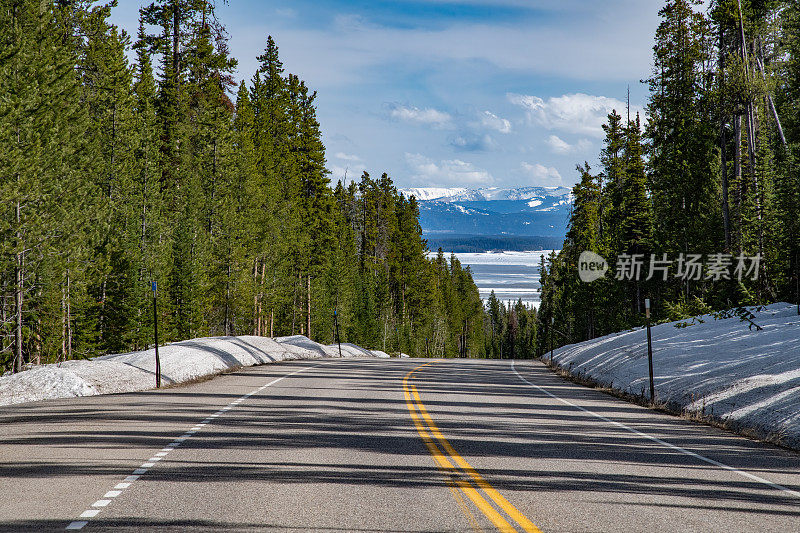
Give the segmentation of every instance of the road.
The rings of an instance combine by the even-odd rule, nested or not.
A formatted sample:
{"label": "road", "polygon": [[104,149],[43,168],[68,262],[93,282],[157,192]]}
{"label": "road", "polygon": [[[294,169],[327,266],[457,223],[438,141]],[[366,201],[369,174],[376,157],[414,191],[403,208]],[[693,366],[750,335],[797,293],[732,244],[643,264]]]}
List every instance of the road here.
{"label": "road", "polygon": [[292,531],[426,531],[664,532],[683,531],[800,531],[800,455],[632,405],[562,380],[536,362],[457,360],[329,360],[282,363],[246,369],[194,385],[149,392],[45,402],[0,408],[0,531]]}

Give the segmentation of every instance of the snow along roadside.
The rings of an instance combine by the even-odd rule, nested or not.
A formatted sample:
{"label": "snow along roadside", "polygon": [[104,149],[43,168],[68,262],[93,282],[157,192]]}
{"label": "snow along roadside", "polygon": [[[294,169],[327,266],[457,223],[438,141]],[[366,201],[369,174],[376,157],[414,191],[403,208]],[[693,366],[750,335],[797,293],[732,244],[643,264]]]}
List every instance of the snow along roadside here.
{"label": "snow along roadside", "polygon": [[[681,321],[690,326],[675,328],[676,321],[652,327],[656,401],[672,410],[720,421],[733,430],[800,450],[800,319],[795,305],[777,302],[760,311],[753,309],[756,323],[763,327],[762,331],[748,329],[748,324],[737,318],[715,320],[712,315]],[[645,396],[649,395],[646,332],[641,328],[559,348],[554,355],[554,363],[572,375],[630,395]]]}
{"label": "snow along roadside", "polygon": [[[155,350],[151,349],[131,353],[107,355],[86,360],[74,360],[42,366],[20,373],[0,377],[0,406],[41,400],[140,391],[155,388]],[[272,338],[251,336],[192,339],[159,347],[163,385],[177,384],[212,375],[231,369],[288,360],[330,358],[339,358],[339,345],[325,346],[314,342],[303,336]],[[383,352],[367,350],[352,344],[341,344],[342,357],[390,357]]]}

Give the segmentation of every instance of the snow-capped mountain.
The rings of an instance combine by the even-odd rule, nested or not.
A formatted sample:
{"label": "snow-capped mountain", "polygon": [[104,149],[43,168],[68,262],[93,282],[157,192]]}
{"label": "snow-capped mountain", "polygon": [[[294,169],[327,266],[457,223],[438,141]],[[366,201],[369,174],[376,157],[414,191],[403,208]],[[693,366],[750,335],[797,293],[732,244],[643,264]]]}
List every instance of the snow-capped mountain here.
{"label": "snow-capped mountain", "polygon": [[563,198],[571,195],[571,189],[564,187],[537,187],[503,188],[492,187],[475,189],[459,188],[408,188],[400,191],[408,197],[415,196],[418,201],[425,201],[436,200],[454,203],[468,201],[510,201],[543,199],[551,197],[558,198]]}
{"label": "snow-capped mountain", "polygon": [[442,188],[430,187],[428,188],[413,188],[401,189],[399,192],[403,193],[406,197],[414,196],[419,201],[439,200],[445,198],[451,198],[468,193],[471,189],[463,188]]}
{"label": "snow-capped mountain", "polygon": [[523,187],[519,188],[482,188],[478,189],[456,188],[409,188],[399,190],[407,197],[414,196],[420,204],[420,222],[425,234],[445,234],[506,235],[563,237],[573,200],[571,189],[564,187]]}

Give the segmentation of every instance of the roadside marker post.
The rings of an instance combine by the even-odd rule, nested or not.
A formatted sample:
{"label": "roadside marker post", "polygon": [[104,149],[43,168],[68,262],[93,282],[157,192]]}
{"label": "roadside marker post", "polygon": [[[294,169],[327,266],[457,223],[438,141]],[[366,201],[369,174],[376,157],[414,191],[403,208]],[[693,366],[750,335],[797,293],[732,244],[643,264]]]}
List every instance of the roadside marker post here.
{"label": "roadside marker post", "polygon": [[648,353],[649,375],[649,380],[651,404],[655,404],[654,385],[653,360],[652,355],[652,342],[650,318],[651,306],[650,299],[645,299],[646,326],[647,330]]}
{"label": "roadside marker post", "polygon": [[553,362],[553,350],[554,352],[553,341],[554,317],[551,316],[551,325],[549,338],[550,344],[550,363],[552,366]]}
{"label": "roadside marker post", "polygon": [[155,355],[156,365],[156,387],[161,388],[161,367],[159,354],[158,331],[157,302],[156,295],[157,297],[157,282],[153,281],[151,285],[153,296],[153,308],[154,330]]}

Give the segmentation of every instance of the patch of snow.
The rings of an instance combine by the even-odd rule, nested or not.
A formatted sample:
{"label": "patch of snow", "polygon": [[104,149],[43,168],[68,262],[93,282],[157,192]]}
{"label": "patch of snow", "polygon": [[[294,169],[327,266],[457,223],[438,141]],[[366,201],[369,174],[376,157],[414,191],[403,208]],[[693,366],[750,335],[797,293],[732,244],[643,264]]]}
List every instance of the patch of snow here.
{"label": "patch of snow", "polygon": [[[761,310],[751,309],[755,316],[754,322],[763,327],[762,331],[751,330],[737,317],[717,320],[712,316],[702,316],[688,327],[676,328],[674,322],[652,327],[654,377],[657,400],[691,413],[706,415],[728,422],[733,429],[752,431],[764,438],[777,438],[790,447],[800,449],[800,320],[794,304],[776,303]],[[555,362],[571,372],[634,395],[649,395],[649,385],[646,331],[640,328],[564,347],[555,351]]]}
{"label": "patch of snow", "polygon": [[[150,349],[131,353],[107,355],[86,360],[72,360],[61,363],[40,366],[24,372],[0,377],[0,406],[41,400],[140,391],[155,388],[155,349]],[[162,383],[167,385],[185,382],[231,369],[287,360],[339,357],[339,345],[323,346],[303,336],[272,338],[250,336],[193,339],[158,347],[161,363]],[[345,342],[341,347],[342,357],[388,357],[385,353],[367,350]]]}

